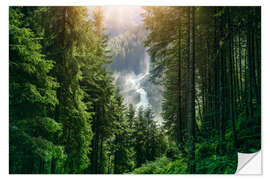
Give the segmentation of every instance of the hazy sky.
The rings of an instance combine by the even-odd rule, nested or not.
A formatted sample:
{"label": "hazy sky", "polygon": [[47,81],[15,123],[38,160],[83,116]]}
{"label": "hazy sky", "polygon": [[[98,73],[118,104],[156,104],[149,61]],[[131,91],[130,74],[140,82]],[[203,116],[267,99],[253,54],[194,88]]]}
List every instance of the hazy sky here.
{"label": "hazy sky", "polygon": [[[131,28],[133,28],[134,25],[138,25],[144,23],[142,22],[142,18],[140,15],[144,10],[139,6],[103,6],[102,9],[103,9],[104,17],[104,21],[105,29],[113,36],[122,33]],[[90,11],[96,7],[89,7]]]}
{"label": "hazy sky", "polygon": [[109,22],[114,22],[119,24],[124,23],[131,23],[138,24],[142,23],[142,19],[140,15],[143,11],[143,9],[139,6],[105,6],[103,7],[104,11],[104,18],[105,16],[104,22],[105,24]]}

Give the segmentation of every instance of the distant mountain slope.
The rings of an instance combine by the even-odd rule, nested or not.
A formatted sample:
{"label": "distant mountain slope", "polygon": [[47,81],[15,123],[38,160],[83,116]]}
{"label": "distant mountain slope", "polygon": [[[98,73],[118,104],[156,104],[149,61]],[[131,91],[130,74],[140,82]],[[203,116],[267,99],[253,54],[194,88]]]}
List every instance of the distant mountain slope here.
{"label": "distant mountain slope", "polygon": [[131,29],[110,39],[109,42],[109,47],[113,57],[113,62],[111,66],[111,70],[119,72],[119,71],[124,72],[133,72],[137,75],[145,71],[146,66],[144,58],[145,58],[145,49],[142,42],[146,36],[146,32],[145,28],[141,25],[137,26],[130,27]]}

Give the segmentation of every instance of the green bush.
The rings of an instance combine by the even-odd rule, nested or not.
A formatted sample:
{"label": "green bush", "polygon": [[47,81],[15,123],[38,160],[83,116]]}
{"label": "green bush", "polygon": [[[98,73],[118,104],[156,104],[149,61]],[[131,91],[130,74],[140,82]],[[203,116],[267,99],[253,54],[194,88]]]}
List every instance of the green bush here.
{"label": "green bush", "polygon": [[180,153],[180,152],[177,146],[171,146],[173,147],[169,147],[166,153],[166,156],[171,159],[174,160],[176,160],[178,156]]}
{"label": "green bush", "polygon": [[196,173],[201,174],[234,174],[236,170],[237,166],[237,157],[229,155],[223,156],[218,156],[214,155],[209,158],[201,159],[201,160],[197,162],[196,169]]}
{"label": "green bush", "polygon": [[170,160],[166,157],[165,156],[157,159],[153,162],[149,162],[144,164],[139,168],[135,169],[131,174],[162,174],[166,173],[166,168],[165,168],[170,162]]}
{"label": "green bush", "polygon": [[145,164],[141,167],[134,170],[131,174],[184,174],[188,173],[187,168],[187,161],[185,158],[181,157],[181,158],[174,161],[164,156],[165,157],[163,157],[156,159],[157,160],[153,162],[149,162]]}
{"label": "green bush", "polygon": [[[196,169],[195,174],[234,174],[236,170],[237,166],[237,153],[231,152],[222,156],[217,156],[218,144],[218,140],[214,138],[208,141],[204,141],[196,144],[195,149],[196,165]],[[176,146],[173,146],[168,149],[166,156],[159,158],[152,162],[145,163],[142,167],[135,169],[132,174],[189,174],[188,167],[188,161],[187,156],[181,153]],[[230,146],[232,145],[227,145]]]}
{"label": "green bush", "polygon": [[237,136],[238,152],[247,153],[251,153],[256,152],[261,149],[261,124],[260,118],[261,120],[261,115],[260,111],[256,111],[254,115],[254,118],[247,119],[245,113],[243,113],[238,117],[236,125]]}
{"label": "green bush", "polygon": [[182,158],[183,159],[179,159],[175,161],[170,162],[166,167],[165,169],[165,173],[168,174],[187,174],[188,172],[187,166],[188,167],[186,159]]}
{"label": "green bush", "polygon": [[196,144],[196,149],[195,151],[197,159],[196,157],[196,159],[200,160],[211,156],[214,154],[216,154],[217,148],[217,143],[213,142],[214,143],[208,142],[202,142],[204,143]]}

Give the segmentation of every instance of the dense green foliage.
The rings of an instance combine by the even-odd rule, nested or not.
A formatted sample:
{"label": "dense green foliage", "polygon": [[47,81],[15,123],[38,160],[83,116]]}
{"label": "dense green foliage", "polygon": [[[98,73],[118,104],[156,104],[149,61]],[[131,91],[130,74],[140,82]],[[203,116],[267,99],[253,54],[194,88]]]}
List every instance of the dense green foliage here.
{"label": "dense green foliage", "polygon": [[[142,165],[142,167],[136,169],[130,174],[186,174],[188,171],[187,166],[188,168],[187,159],[183,158],[185,156],[180,156],[175,160],[171,160],[165,156],[160,158],[159,158],[152,162],[147,163]],[[212,157],[203,159],[197,163],[197,167],[196,172],[200,174],[231,174],[235,173],[236,163],[235,161],[236,159],[229,156],[222,156],[220,157]]]}
{"label": "dense green foliage", "polygon": [[[106,50],[107,46],[107,37],[104,33],[102,9],[96,7],[90,19],[87,8],[83,7],[11,7],[10,11],[9,58],[10,72],[10,105],[10,173],[126,173],[132,171],[137,164],[136,157],[147,157],[151,153],[151,161],[165,150],[160,141],[162,134],[153,121],[153,116],[150,109],[146,110],[140,109],[140,119],[135,116],[135,109],[130,105],[128,110],[123,102],[123,98],[115,86],[107,68],[109,63]],[[136,151],[138,140],[142,143],[139,148],[144,148],[146,144],[150,146],[148,151],[142,152]],[[139,123],[146,126],[136,127]],[[146,132],[149,139],[145,140]]]}
{"label": "dense green foliage", "polygon": [[[103,12],[101,7],[97,7],[91,12],[85,7],[70,7],[9,7],[9,14],[9,170],[11,174],[69,174],[73,173],[96,174],[121,174],[126,173],[141,174],[230,173],[234,173],[237,165],[237,152],[257,152],[261,145],[261,98],[260,7],[144,7],[145,11],[142,15],[145,26],[139,26],[109,40],[105,32]],[[141,47],[142,40],[151,58],[151,80],[164,88],[162,103],[162,123],[154,120],[155,115],[151,107],[135,107],[131,104],[126,105],[119,89],[114,83],[110,69],[115,70],[137,66],[136,58],[124,61],[127,52],[134,57],[141,58],[145,56],[145,49]],[[146,38],[143,33],[145,27],[148,33]],[[114,56],[115,62],[111,64],[111,56]],[[115,48],[108,52],[108,46]]]}
{"label": "dense green foliage", "polygon": [[66,158],[63,145],[57,143],[57,139],[63,134],[63,125],[55,120],[53,114],[54,108],[58,105],[59,101],[56,97],[56,88],[59,87],[55,77],[50,76],[49,73],[55,64],[52,60],[48,60],[42,52],[41,45],[39,41],[39,37],[29,28],[25,24],[20,8],[10,8],[10,34],[9,38],[10,42],[9,48],[10,60],[10,93],[9,97],[10,117],[10,173],[51,173],[49,167],[53,159],[55,162],[55,168],[58,172],[62,172],[58,168]]}
{"label": "dense green foliage", "polygon": [[[171,141],[175,143],[182,154],[188,158],[186,171],[179,170],[178,173],[233,173],[236,169],[236,152],[255,152],[260,150],[261,126],[260,122],[261,114],[260,61],[260,7],[255,7],[145,7],[146,11],[143,15],[145,24],[149,34],[145,42],[152,59],[152,79],[156,82],[162,82],[165,88],[162,107],[164,123]],[[209,164],[209,170],[205,165]]]}

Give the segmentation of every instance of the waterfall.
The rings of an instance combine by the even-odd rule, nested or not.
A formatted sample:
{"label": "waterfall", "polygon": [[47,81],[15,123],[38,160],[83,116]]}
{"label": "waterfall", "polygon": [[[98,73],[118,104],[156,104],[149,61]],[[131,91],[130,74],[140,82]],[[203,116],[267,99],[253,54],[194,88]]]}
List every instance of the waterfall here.
{"label": "waterfall", "polygon": [[137,109],[142,106],[144,108],[148,107],[150,105],[149,102],[146,90],[144,88],[142,85],[142,83],[145,79],[145,76],[146,78],[148,74],[149,76],[150,64],[150,58],[146,51],[144,57],[144,60],[142,61],[145,68],[144,72],[140,74],[136,77],[136,79],[135,84],[136,82],[135,89],[138,94],[139,92],[140,98],[140,99],[139,103],[136,104],[136,109]]}
{"label": "waterfall", "polygon": [[136,89],[135,89],[138,94],[139,92],[140,98],[140,100],[138,104],[136,104],[136,107],[137,109],[142,106],[145,108],[148,106],[149,106],[149,102],[148,100],[147,93],[143,87],[141,85],[142,80],[144,79],[147,74],[147,73],[143,74],[139,74],[138,77],[139,75],[137,82]]}
{"label": "waterfall", "polygon": [[[118,78],[123,79],[120,81],[124,81],[124,84],[122,88],[124,90],[122,91],[128,101],[127,103],[133,102],[136,107],[136,109],[137,109],[142,106],[144,108],[145,108],[151,105],[150,104],[148,98],[147,92],[144,88],[146,87],[143,87],[143,82],[147,80],[146,79],[149,74],[150,58],[146,51],[144,55],[144,59],[139,62],[141,62],[140,67],[143,67],[141,73],[137,75],[133,72],[129,73],[130,74],[125,74],[125,77],[118,77],[122,75],[118,75],[117,79]],[[137,101],[134,103],[134,97],[136,97],[139,96],[139,101]]]}

